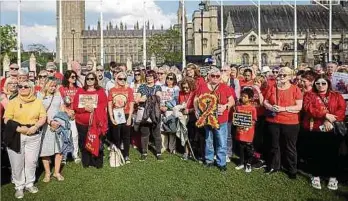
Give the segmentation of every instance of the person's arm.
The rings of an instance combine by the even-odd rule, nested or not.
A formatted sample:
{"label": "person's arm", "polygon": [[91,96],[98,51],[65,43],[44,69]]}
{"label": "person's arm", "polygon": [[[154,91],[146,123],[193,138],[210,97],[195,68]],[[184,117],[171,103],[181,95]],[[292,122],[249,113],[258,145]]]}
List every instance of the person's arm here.
{"label": "person's arm", "polygon": [[297,103],[293,106],[291,106],[285,107],[285,111],[292,113],[298,113],[302,110],[303,100],[296,100],[295,102]]}
{"label": "person's arm", "polygon": [[10,100],[7,105],[6,108],[5,112],[4,113],[4,123],[7,124],[8,120],[10,120],[14,118],[15,108],[16,108],[15,105],[16,105],[14,101],[15,100]]}
{"label": "person's arm", "polygon": [[325,118],[325,116],[327,112],[326,110],[323,110],[323,108],[321,105],[317,105],[316,102],[317,98],[312,95],[312,92],[308,92],[308,94],[305,94],[304,97],[303,104],[303,108],[304,112],[308,113],[311,116],[315,118]]}
{"label": "person's arm", "polygon": [[337,103],[336,111],[333,112],[333,116],[334,115],[338,116],[336,117],[337,121],[344,121],[345,117],[346,109],[346,102],[343,98],[341,94],[335,94],[339,97],[337,97],[337,101],[336,105]]}
{"label": "person's arm", "polygon": [[115,126],[117,124],[114,118],[113,113],[113,105],[112,101],[108,101],[108,113],[111,121]]}

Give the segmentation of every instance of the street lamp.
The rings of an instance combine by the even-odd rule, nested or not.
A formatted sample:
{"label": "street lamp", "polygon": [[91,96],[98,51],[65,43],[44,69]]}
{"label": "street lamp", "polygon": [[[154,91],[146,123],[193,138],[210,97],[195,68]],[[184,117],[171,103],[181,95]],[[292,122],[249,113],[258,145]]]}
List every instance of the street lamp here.
{"label": "street lamp", "polygon": [[202,0],[199,4],[199,8],[201,12],[201,56],[202,64],[204,64],[203,51],[204,50],[203,47],[203,17],[204,11],[206,7],[205,3]]}
{"label": "street lamp", "polygon": [[76,32],[73,28],[71,31],[72,36],[72,40],[73,52],[73,62],[75,60],[74,57],[74,36]]}

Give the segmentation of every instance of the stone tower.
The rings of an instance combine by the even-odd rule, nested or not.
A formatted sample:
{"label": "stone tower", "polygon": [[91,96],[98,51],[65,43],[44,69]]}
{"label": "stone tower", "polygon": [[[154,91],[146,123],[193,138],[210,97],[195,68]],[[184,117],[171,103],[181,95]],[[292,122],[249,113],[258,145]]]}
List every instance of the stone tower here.
{"label": "stone tower", "polygon": [[[82,38],[81,40],[82,31],[85,30],[85,0],[75,0],[73,1],[61,1],[62,5],[62,34],[63,62],[68,62],[69,59],[72,59],[73,55],[73,36],[74,38],[74,56],[76,61],[82,62]],[[59,12],[59,0],[56,5],[57,21],[57,37],[56,39],[57,61],[59,61],[59,17],[60,19]],[[75,35],[72,34],[72,30],[75,30]]]}
{"label": "stone tower", "polygon": [[223,42],[226,44],[226,50],[227,48],[226,55],[226,64],[231,64],[235,62],[236,62],[236,58],[234,58],[236,54],[235,49],[236,44],[235,41],[236,37],[235,36],[235,31],[231,16],[231,13],[228,13],[226,25],[224,32],[225,32],[225,41],[220,41]]}
{"label": "stone tower", "polygon": [[186,10],[186,8],[184,11],[183,6],[183,5],[181,0],[179,0],[179,5],[177,13],[177,24],[180,25],[181,25],[183,21],[182,17],[183,11],[185,15],[185,24],[187,23]]}

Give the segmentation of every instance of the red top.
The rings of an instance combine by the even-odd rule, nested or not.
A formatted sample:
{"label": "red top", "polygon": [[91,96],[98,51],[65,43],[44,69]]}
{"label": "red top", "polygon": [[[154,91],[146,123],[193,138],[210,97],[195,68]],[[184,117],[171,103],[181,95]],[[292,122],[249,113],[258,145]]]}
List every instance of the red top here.
{"label": "red top", "polygon": [[242,127],[237,127],[236,134],[236,140],[244,142],[253,142],[255,130],[255,123],[253,123],[257,121],[257,112],[255,106],[254,106],[251,104],[247,105],[240,105],[236,106],[236,111],[237,113],[252,114],[253,124],[253,126],[249,128],[245,129],[241,128]]}
{"label": "red top", "polygon": [[63,74],[62,74],[59,72],[57,70],[54,76],[55,78],[61,80],[62,82],[64,78]]}
{"label": "red top", "polygon": [[43,88],[39,85],[37,85],[34,87],[35,93],[36,93],[40,92],[42,89]]}
{"label": "red top", "polygon": [[67,107],[70,109],[74,108],[72,107],[75,95],[78,89],[78,87],[67,87],[61,86],[59,89],[60,94],[63,99],[67,96],[69,96],[72,103],[70,106],[71,107]]}
{"label": "red top", "polygon": [[113,108],[124,108],[124,112],[125,114],[129,114],[130,110],[130,103],[133,102],[134,102],[134,98],[133,89],[132,89],[129,87],[125,88],[125,87],[120,88],[118,87],[112,87],[109,92],[108,101],[112,101],[113,105]]}
{"label": "red top", "polygon": [[[284,90],[280,90],[278,89],[274,86],[269,89],[266,93],[265,98],[271,105],[277,105],[283,107],[287,107],[296,105],[296,100],[302,100],[302,95],[301,91],[297,86],[293,85],[291,85],[289,89]],[[285,124],[290,125],[298,124],[299,122],[299,113],[292,113],[288,112],[284,111],[286,112],[280,112],[274,117],[268,117],[267,116],[266,121],[273,123]],[[276,93],[278,93],[278,97],[276,102]]]}
{"label": "red top", "polygon": [[250,87],[254,85],[254,81],[253,80],[247,81],[244,79],[240,79],[239,84],[240,82],[240,88],[243,89],[243,87],[249,86]]}
{"label": "red top", "polygon": [[200,88],[201,87],[207,84],[206,83],[206,82],[203,77],[198,77],[196,79],[195,77],[196,89],[197,92]]}
{"label": "red top", "polygon": [[[213,93],[218,97],[218,104],[219,104],[223,105],[228,103],[228,99],[230,96],[231,98],[233,93],[232,91],[233,89],[225,84],[221,83]],[[197,97],[201,95],[202,94],[208,93],[212,93],[213,92],[209,89],[207,84],[203,85],[202,85],[200,89],[197,91],[196,95]],[[229,111],[226,109],[223,113],[223,114],[218,116],[218,121],[220,124],[225,123],[228,121],[228,116]]]}
{"label": "red top", "polygon": [[5,78],[2,78],[0,82],[1,91],[2,93],[5,85],[5,83],[7,78],[3,77]]}
{"label": "red top", "polygon": [[103,116],[104,118],[104,111],[105,113],[105,118],[106,120],[106,115],[107,97],[105,91],[103,88],[98,89],[100,90],[94,91],[86,91],[82,88],[79,88],[76,93],[74,99],[73,104],[73,108],[75,112],[75,117],[76,123],[81,124],[87,126],[89,125],[90,115],[91,113],[87,111],[83,108],[78,108],[79,100],[79,96],[84,94],[87,95],[94,95],[94,94],[98,96],[98,101],[96,110],[99,111],[103,111],[103,114],[98,114],[99,116]]}
{"label": "red top", "polygon": [[178,97],[179,104],[181,104],[186,103],[187,105],[186,109],[187,108],[188,109],[192,109],[194,106],[194,101],[195,95],[194,97],[194,92],[191,92],[187,94],[183,93],[185,92],[180,91],[179,94],[179,99]]}
{"label": "red top", "polygon": [[267,88],[270,88],[276,85],[276,79],[273,78],[269,78],[267,81]]}
{"label": "red top", "polygon": [[[320,131],[319,126],[323,125],[325,118],[326,113],[333,114],[337,116],[337,121],[343,121],[345,117],[346,103],[341,94],[332,91],[327,94],[322,94],[320,95],[324,101],[327,101],[328,109],[327,111],[325,105],[319,97],[319,94],[313,92],[309,92],[305,93],[304,97],[303,110],[304,110],[303,125],[306,130]],[[310,124],[311,118],[313,122],[312,125],[312,130],[311,127],[311,122]]]}

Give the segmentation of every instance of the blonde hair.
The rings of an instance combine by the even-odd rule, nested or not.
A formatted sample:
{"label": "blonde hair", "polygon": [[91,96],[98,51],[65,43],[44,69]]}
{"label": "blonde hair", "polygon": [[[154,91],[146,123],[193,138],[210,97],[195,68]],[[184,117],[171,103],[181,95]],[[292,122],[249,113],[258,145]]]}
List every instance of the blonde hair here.
{"label": "blonde hair", "polygon": [[[128,74],[122,71],[118,73],[117,73],[115,77],[115,86],[118,86],[118,84],[117,80],[119,76],[124,75],[127,80],[128,75],[126,75]],[[125,83],[126,81],[125,86],[125,88],[128,88],[128,84],[126,80]]]}
{"label": "blonde hair", "polygon": [[11,94],[11,93],[8,89],[8,85],[11,81],[16,82],[17,82],[18,85],[18,79],[13,77],[9,77],[7,78],[6,79],[6,80],[4,84],[3,91],[3,93],[7,95]]}
{"label": "blonde hair", "polygon": [[43,96],[43,98],[47,97],[48,95],[48,91],[51,86],[55,84],[56,84],[57,88],[56,86],[56,91],[54,95],[59,95],[59,91],[57,90],[58,88],[57,80],[50,80],[47,82],[46,83],[42,89],[41,92]]}
{"label": "blonde hair", "polygon": [[294,71],[292,69],[288,67],[283,67],[279,69],[279,74],[283,73],[284,74],[290,75],[290,76],[294,75]]}

